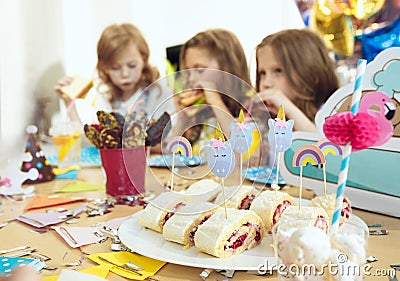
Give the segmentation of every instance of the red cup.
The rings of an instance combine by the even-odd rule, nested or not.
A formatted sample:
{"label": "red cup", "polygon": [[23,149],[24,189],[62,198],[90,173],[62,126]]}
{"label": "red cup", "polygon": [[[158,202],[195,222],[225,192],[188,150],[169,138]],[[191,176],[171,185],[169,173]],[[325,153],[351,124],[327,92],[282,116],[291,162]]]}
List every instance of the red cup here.
{"label": "red cup", "polygon": [[100,149],[100,153],[103,167],[106,175],[106,193],[111,196],[134,195],[144,193],[145,189],[145,173],[146,163],[145,146],[133,148],[122,148]]}

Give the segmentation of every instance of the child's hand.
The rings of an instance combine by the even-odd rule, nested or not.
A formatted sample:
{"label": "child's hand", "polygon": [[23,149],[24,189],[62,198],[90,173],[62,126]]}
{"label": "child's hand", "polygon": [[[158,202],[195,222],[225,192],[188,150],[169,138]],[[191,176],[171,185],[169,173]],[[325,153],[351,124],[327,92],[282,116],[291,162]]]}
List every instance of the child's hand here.
{"label": "child's hand", "polygon": [[193,90],[185,91],[180,94],[179,95],[179,102],[182,107],[187,107],[192,105],[199,101],[204,95],[203,91],[199,89],[197,89]]}
{"label": "child's hand", "polygon": [[71,103],[72,101],[72,99],[67,95],[66,95],[62,92],[62,88],[71,84],[73,80],[73,77],[67,76],[62,78],[61,78],[54,87],[54,91],[64,100],[67,105]]}
{"label": "child's hand", "polygon": [[258,94],[261,100],[263,101],[271,115],[275,116],[278,112],[281,104],[284,108],[286,113],[289,110],[289,116],[290,114],[290,110],[294,105],[293,103],[281,90],[277,89],[270,88],[263,91],[259,93]]}
{"label": "child's hand", "polygon": [[281,90],[271,88],[263,91],[258,94],[260,98],[265,104],[272,116],[276,116],[279,110],[281,104],[284,108],[286,119],[291,119],[295,120],[294,127],[294,131],[305,131],[314,132],[317,130],[315,125],[313,121],[308,118],[302,110],[300,110]]}

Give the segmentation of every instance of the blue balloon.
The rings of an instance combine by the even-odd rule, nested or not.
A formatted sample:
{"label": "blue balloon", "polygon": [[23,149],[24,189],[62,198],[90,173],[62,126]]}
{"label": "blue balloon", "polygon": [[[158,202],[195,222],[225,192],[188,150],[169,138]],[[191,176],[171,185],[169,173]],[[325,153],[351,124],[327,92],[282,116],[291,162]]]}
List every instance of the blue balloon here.
{"label": "blue balloon", "polygon": [[400,17],[390,24],[390,25],[369,33],[356,36],[357,39],[359,39],[362,47],[362,52],[364,60],[365,59],[369,62],[373,60],[376,56],[378,54],[382,51],[388,48],[393,47],[400,47]]}

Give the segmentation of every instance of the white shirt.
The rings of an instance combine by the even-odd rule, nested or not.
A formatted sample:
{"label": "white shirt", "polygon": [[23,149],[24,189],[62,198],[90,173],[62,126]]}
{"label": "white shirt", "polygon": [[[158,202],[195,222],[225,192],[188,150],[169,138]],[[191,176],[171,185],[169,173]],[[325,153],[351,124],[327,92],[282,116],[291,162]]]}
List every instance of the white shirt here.
{"label": "white shirt", "polygon": [[165,111],[172,115],[175,111],[172,98],[172,92],[162,80],[158,83],[154,83],[144,89],[138,89],[127,101],[114,101],[111,105],[108,95],[105,90],[95,86],[90,90],[85,99],[75,99],[75,106],[82,124],[89,124],[98,123],[96,112],[100,110],[103,110],[107,112],[117,112],[124,116],[125,116],[130,112],[142,110],[147,113],[148,119],[156,119],[162,115]]}

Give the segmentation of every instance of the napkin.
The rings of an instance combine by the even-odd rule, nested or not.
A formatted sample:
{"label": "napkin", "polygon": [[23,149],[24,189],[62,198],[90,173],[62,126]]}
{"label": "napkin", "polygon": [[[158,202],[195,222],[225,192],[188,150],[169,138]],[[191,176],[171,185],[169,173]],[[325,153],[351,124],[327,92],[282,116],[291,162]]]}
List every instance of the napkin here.
{"label": "napkin", "polygon": [[85,201],[86,199],[82,197],[72,198],[58,197],[38,196],[34,196],[29,200],[24,209],[24,211],[55,206],[59,205],[72,203],[81,201]]}
{"label": "napkin", "polygon": [[131,279],[139,280],[143,280],[153,275],[167,263],[133,253],[129,252],[111,252],[109,253],[100,253],[89,255],[88,258],[101,265],[105,266],[109,266],[110,264],[97,258],[100,256],[118,265],[122,265],[130,261],[131,262],[145,269],[138,272],[142,274],[141,276],[135,274],[121,268],[114,266],[109,270],[123,277]]}
{"label": "napkin", "polygon": [[[23,214],[16,217],[17,220],[26,223],[35,227],[40,228],[50,225],[53,225],[67,220],[71,218],[66,216],[68,212],[69,211],[64,212],[41,213],[39,213]],[[85,203],[73,210],[73,217],[77,215],[82,212],[85,208],[87,204],[88,203]]]}
{"label": "napkin", "polygon": [[66,193],[81,192],[94,191],[101,190],[105,190],[105,186],[100,185],[96,185],[85,182],[80,181],[76,181],[76,182],[69,184],[65,185],[64,187],[57,191],[57,193]]}

